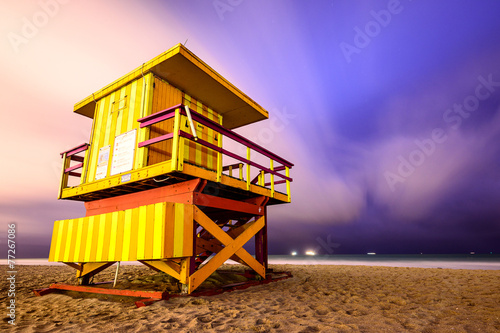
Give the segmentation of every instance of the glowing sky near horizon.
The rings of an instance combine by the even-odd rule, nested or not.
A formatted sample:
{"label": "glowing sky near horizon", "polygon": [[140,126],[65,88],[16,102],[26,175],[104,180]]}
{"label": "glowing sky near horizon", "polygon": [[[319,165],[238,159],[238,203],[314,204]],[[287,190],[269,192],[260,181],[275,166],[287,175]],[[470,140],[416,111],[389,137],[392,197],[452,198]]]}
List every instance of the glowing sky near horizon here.
{"label": "glowing sky near horizon", "polygon": [[59,152],[89,140],[91,120],[72,113],[73,104],[181,41],[188,48],[270,112],[272,119],[237,130],[294,163],[291,205],[270,208],[270,250],[275,253],[312,249],[319,253],[500,252],[500,111],[500,26],[498,1],[387,1],[251,1],[245,0],[193,1],[16,1],[10,0],[0,3],[1,41],[1,89],[0,202],[1,232],[5,232],[7,222],[18,221],[20,234],[32,247],[47,248],[54,220],[84,216],[83,204],[56,200],[60,171]]}

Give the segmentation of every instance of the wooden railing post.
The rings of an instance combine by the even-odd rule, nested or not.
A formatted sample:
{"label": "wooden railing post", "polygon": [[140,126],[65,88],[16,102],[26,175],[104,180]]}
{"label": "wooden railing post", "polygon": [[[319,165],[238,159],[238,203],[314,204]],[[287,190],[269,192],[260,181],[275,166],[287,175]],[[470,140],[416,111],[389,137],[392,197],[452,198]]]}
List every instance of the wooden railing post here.
{"label": "wooden railing post", "polygon": [[[223,156],[221,150],[222,152],[223,142],[223,135],[219,132],[217,132],[218,138],[218,147],[221,148],[220,151],[217,152],[217,182],[221,182],[221,180],[223,169]],[[230,175],[232,175],[232,167],[230,167]]]}
{"label": "wooden railing post", "polygon": [[[291,202],[290,184],[290,182],[287,178],[286,183],[286,193],[288,198],[288,202]],[[286,177],[289,177],[290,175],[289,167],[287,165],[285,168],[285,173]]]}
{"label": "wooden railing post", "polygon": [[[270,173],[271,191],[271,196],[274,197],[275,189],[274,178],[274,174],[272,173]],[[274,167],[273,164],[274,164],[272,159],[270,159],[270,170],[273,171],[274,171]]]}
{"label": "wooden railing post", "polygon": [[64,152],[63,155],[62,160],[63,158],[62,167],[61,176],[59,192],[58,193],[58,199],[61,199],[63,189],[67,187],[68,179],[68,174],[64,171],[70,166],[70,162],[71,160],[67,158],[67,152]]}
{"label": "wooden railing post", "polygon": [[86,150],[84,156],[84,160],[82,168],[82,172],[80,181],[80,185],[86,182],[87,172],[89,159],[89,155],[91,150],[90,148]]}
{"label": "wooden railing post", "polygon": [[[246,168],[247,174],[246,176],[247,190],[250,190],[251,179],[250,178],[250,164],[251,163],[247,163]],[[251,150],[248,146],[247,148],[247,158],[248,162],[249,162],[251,157],[250,154]]]}
{"label": "wooden railing post", "polygon": [[[178,159],[180,155],[184,155],[179,153],[180,146],[179,143],[180,115],[180,110],[178,107],[175,111],[174,124],[173,135],[172,148],[172,152],[171,169],[174,170],[178,170],[179,166]],[[182,152],[184,148],[182,145]]]}

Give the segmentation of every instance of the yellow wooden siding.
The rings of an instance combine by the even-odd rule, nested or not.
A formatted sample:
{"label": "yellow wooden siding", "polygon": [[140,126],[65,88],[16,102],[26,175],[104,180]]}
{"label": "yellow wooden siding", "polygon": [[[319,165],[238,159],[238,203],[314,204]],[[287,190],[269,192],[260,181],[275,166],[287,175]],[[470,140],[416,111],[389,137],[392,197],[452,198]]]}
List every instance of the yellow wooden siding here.
{"label": "yellow wooden siding", "polygon": [[[136,120],[148,113],[148,108],[149,104],[147,91],[152,75],[144,77],[137,79],[98,100],[96,107],[96,113],[93,126],[94,130],[92,134],[90,150],[88,154],[88,160],[86,163],[87,172],[85,182],[89,183],[95,180],[98,162],[99,152],[102,147],[110,146],[110,152],[108,163],[107,177],[110,176],[111,165],[114,141],[116,136],[137,129],[138,133],[136,139],[136,145],[141,139],[145,141],[147,129],[139,129],[139,124]],[[144,154],[143,149],[136,149],[134,166],[142,165],[141,160]]]}
{"label": "yellow wooden siding", "polygon": [[[165,81],[157,77],[154,77],[154,81],[151,114],[153,114],[178,104],[182,103],[182,92]],[[148,147],[148,165],[152,165],[158,163],[170,160],[172,156],[172,138],[158,143],[153,144]],[[150,139],[155,138],[173,132],[173,127],[174,119],[172,118],[150,126]]]}
{"label": "yellow wooden siding", "polygon": [[147,260],[184,257],[193,255],[193,205],[164,202],[121,211],[74,219],[55,221],[49,257],[50,262],[98,262]]}
{"label": "yellow wooden siding", "polygon": [[[184,149],[184,161],[188,163],[203,167],[207,169],[215,171],[217,168],[217,152],[187,139]],[[183,94],[183,104],[189,106],[193,110],[214,121],[222,124],[222,117],[213,110],[201,102],[186,94]],[[219,137],[218,133],[209,128],[194,121],[196,131],[199,138],[204,140],[217,146],[218,144]],[[187,120],[181,122],[181,130],[188,133],[191,133],[191,129]]]}

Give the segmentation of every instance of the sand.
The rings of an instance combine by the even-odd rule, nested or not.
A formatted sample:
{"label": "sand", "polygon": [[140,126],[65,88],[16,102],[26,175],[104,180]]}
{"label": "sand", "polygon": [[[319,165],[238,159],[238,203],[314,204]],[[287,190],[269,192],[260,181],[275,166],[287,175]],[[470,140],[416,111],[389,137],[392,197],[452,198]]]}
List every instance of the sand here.
{"label": "sand", "polygon": [[[1,265],[1,283],[0,298],[5,314],[0,325],[0,331],[39,332],[55,332],[59,331],[76,332],[137,332],[170,330],[174,332],[457,332],[500,332],[500,271],[488,270],[458,270],[419,268],[401,268],[358,266],[294,265],[272,265],[273,269],[292,271],[294,278],[213,296],[177,298],[158,302],[146,307],[136,308],[134,303],[104,300],[95,298],[75,298],[61,294],[51,294],[41,297],[34,296],[32,289],[47,287],[52,282],[75,283],[74,270],[64,266],[17,266],[17,317],[15,326],[7,324],[7,301],[6,266]],[[154,272],[142,266],[121,266],[119,280],[123,283]],[[96,281],[112,280],[115,269],[114,265],[96,276]]]}

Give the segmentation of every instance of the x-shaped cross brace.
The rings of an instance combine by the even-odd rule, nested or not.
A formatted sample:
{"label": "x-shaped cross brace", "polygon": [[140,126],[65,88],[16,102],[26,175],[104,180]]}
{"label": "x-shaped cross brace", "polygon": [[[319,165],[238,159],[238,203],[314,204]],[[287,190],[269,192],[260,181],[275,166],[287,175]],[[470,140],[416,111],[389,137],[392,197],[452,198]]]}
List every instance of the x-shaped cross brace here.
{"label": "x-shaped cross brace", "polygon": [[243,247],[255,234],[265,226],[265,218],[263,215],[255,221],[249,223],[249,227],[234,239],[230,236],[204,213],[196,206],[194,208],[194,220],[207,231],[224,245],[224,248],[213,257],[210,261],[195,272],[189,277],[188,290],[188,294],[194,290],[218,268],[227,260],[234,255],[238,257],[255,271],[262,277],[265,278],[265,267],[249,254]]}

